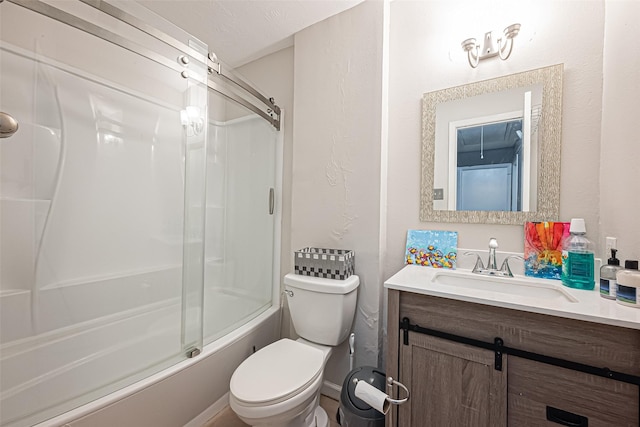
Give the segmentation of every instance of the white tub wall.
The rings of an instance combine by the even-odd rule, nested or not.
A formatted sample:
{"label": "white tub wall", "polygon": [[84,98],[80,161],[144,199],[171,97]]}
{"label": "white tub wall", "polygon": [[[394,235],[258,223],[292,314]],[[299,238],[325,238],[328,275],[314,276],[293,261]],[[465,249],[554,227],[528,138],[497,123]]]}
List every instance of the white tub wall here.
{"label": "white tub wall", "polygon": [[[127,120],[129,127],[125,131],[139,132],[149,141],[156,136],[158,147],[181,140],[182,129],[178,124],[172,132],[163,123],[179,122],[179,112],[186,83],[176,72],[168,73],[165,69],[111,44],[13,4],[2,4],[1,37],[2,41],[67,64],[87,75],[101,76],[134,89],[134,92],[171,103],[175,101],[173,111],[165,111],[156,117],[146,108],[140,108],[140,100],[112,92],[107,95],[96,85],[58,71],[29,62],[19,74],[22,82],[32,86],[38,82],[38,96],[23,96],[33,88],[21,92],[19,99],[27,101],[22,111],[18,108],[15,113],[24,120],[16,137],[36,138],[32,156],[34,175],[38,180],[18,195],[3,186],[3,197],[22,197],[25,204],[36,204],[38,208],[31,208],[31,214],[21,216],[29,233],[20,233],[20,239],[31,247],[10,241],[10,232],[3,233],[3,245],[20,248],[24,263],[15,263],[9,257],[14,251],[3,250],[2,289],[31,289],[34,277],[14,272],[10,266],[32,272],[44,219],[39,206],[52,197],[56,167],[44,168],[38,163],[43,158],[53,159],[57,167],[58,155],[47,151],[53,143],[35,134],[40,128],[31,129],[30,123],[36,119],[31,113],[37,112],[37,121],[60,127],[60,117],[43,117],[44,109],[39,108],[44,100],[54,113],[63,108],[67,138],[64,142],[66,167],[61,177],[62,181],[43,240],[43,246],[38,264],[37,281],[39,287],[119,273],[129,270],[128,265],[139,267],[140,263],[126,264],[152,252],[146,249],[165,245],[170,253],[159,254],[161,266],[179,264],[181,260],[181,211],[161,225],[149,223],[147,214],[137,209],[136,223],[123,233],[131,237],[142,224],[152,229],[154,242],[131,241],[123,246],[135,252],[134,257],[112,249],[122,247],[117,239],[89,239],[80,236],[96,235],[122,237],[123,229],[95,229],[95,218],[88,224],[84,210],[99,207],[97,215],[114,215],[111,201],[100,198],[89,201],[90,205],[75,206],[72,212],[65,212],[66,201],[77,205],[76,192],[69,192],[65,182],[71,181],[87,189],[91,198],[90,184],[98,186],[106,180],[111,186],[126,181],[136,184],[137,169],[130,161],[117,168],[118,174],[110,174],[109,158],[119,147],[107,147],[96,142],[96,129],[100,124],[94,115],[125,114],[139,114],[138,121]],[[168,207],[175,205],[172,195],[181,191],[182,180],[178,178],[176,191],[165,181],[157,180],[166,202],[158,201],[157,212],[166,212]],[[8,230],[6,219],[17,216],[5,211],[18,209],[12,201],[3,202],[3,229]],[[127,144],[132,162],[148,154],[136,149],[136,144]],[[179,178],[181,157],[178,143],[176,155],[168,154],[169,162],[174,161]],[[170,171],[172,167],[162,160],[160,150],[156,150],[156,166]],[[134,186],[120,186],[112,195],[136,191]],[[119,98],[125,108],[111,110],[113,98]],[[102,181],[88,180],[90,167]],[[75,161],[78,154],[84,159],[103,159],[95,164],[90,161]],[[8,67],[17,62],[3,55],[4,64]],[[5,103],[14,97],[3,88]],[[125,259],[115,267],[104,261],[119,261]],[[83,90],[90,87],[95,91],[89,95]],[[97,240],[103,244],[98,247],[92,244]],[[52,245],[56,246],[55,252],[47,249]],[[142,259],[144,267],[150,267],[149,263]],[[132,197],[132,210],[137,199]],[[177,236],[176,245],[170,240]],[[163,86],[157,82],[167,80]],[[155,258],[152,266],[158,267]]]}

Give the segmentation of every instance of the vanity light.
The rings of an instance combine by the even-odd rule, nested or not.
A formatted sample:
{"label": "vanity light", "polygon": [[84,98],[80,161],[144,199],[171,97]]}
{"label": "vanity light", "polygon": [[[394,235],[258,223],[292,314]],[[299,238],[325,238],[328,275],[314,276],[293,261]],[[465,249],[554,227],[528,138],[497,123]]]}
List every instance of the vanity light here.
{"label": "vanity light", "polygon": [[471,38],[464,40],[461,44],[463,50],[467,52],[469,64],[473,68],[477,67],[480,60],[492,57],[498,55],[502,60],[506,60],[510,56],[513,46],[513,39],[519,32],[521,25],[516,23],[505,28],[501,37],[495,38],[495,32],[489,32],[485,33],[482,44],[478,44],[475,38]]}

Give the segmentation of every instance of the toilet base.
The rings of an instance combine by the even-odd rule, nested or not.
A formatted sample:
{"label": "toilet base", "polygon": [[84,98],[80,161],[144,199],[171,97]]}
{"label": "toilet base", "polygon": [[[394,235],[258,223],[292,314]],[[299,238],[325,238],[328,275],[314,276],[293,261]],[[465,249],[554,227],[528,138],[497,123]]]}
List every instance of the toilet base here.
{"label": "toilet base", "polygon": [[322,407],[318,406],[315,411],[314,416],[315,414],[316,427],[329,427],[329,418],[326,412]]}

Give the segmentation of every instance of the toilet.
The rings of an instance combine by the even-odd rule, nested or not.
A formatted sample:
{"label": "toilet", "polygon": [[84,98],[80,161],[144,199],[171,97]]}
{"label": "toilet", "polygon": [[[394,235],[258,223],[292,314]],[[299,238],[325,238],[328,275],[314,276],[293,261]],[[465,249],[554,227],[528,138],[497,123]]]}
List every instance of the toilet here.
{"label": "toilet", "polygon": [[320,390],[323,382],[324,369],[334,347],[346,340],[351,329],[355,313],[359,276],[353,275],[344,280],[327,279],[294,274],[287,274],[284,278],[285,291],[294,327],[300,338],[295,340],[284,338],[261,349],[246,359],[235,371],[231,378],[229,398],[231,408],[243,422],[252,426],[275,427],[326,427],[330,424],[327,414],[319,405]]}

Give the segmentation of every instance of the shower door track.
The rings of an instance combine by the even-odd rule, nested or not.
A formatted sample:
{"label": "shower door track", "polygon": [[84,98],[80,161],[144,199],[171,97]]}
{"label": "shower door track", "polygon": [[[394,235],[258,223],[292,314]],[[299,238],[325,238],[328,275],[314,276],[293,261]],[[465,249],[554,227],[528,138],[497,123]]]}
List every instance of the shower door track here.
{"label": "shower door track", "polygon": [[[185,44],[130,14],[102,0],[78,0],[156,39],[186,55],[190,58],[203,64],[207,67],[209,76],[215,74],[231,84],[231,89],[220,83],[216,82],[210,78],[202,79],[197,78],[193,75],[185,74],[185,66],[188,62],[175,61],[153,51],[97,25],[38,0],[6,0],[12,3],[78,29],[144,57],[179,73],[185,78],[189,77],[194,78],[231,101],[238,103],[265,119],[278,130],[280,130],[280,109],[275,103],[274,98],[268,98],[261,93],[248,82],[232,71],[211,52],[206,56]],[[249,95],[259,101],[265,107],[261,108],[240,94]]]}

